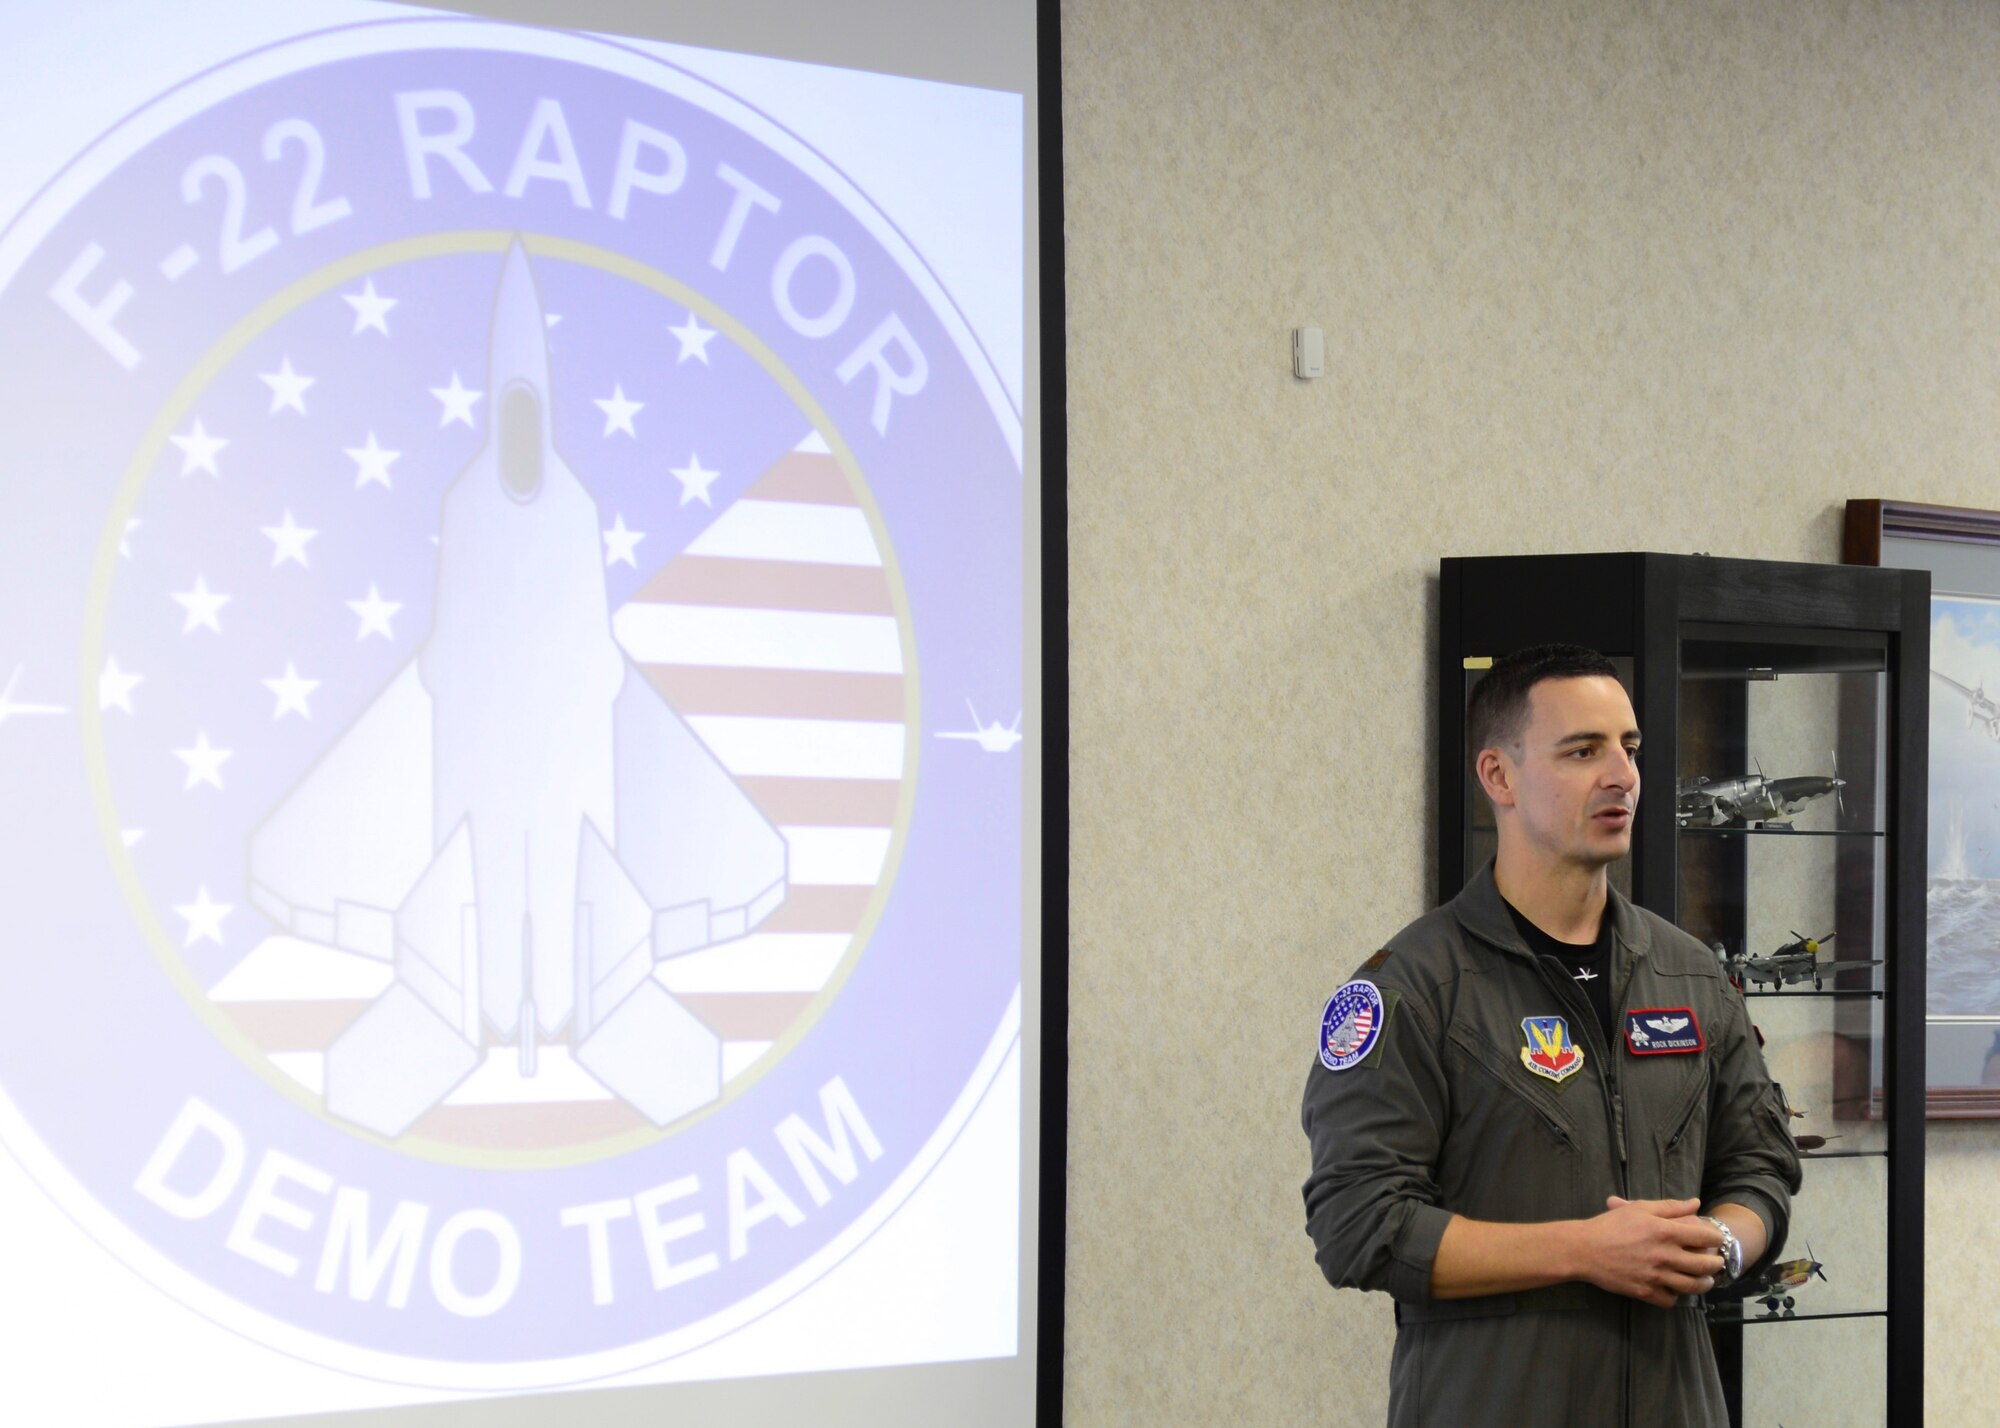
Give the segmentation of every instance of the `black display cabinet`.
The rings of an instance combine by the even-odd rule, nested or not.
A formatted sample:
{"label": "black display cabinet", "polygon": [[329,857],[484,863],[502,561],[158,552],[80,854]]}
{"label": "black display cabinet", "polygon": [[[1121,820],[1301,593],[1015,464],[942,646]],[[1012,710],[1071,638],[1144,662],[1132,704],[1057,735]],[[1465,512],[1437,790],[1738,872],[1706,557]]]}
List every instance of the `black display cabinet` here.
{"label": "black display cabinet", "polygon": [[1709,944],[1743,992],[1806,1153],[1784,1258],[1811,1262],[1802,1283],[1710,1302],[1709,1315],[1733,1422],[1887,1423],[1923,1420],[1924,991],[1929,573],[1643,553],[1443,559],[1438,691],[1439,899],[1450,898],[1493,852],[1494,828],[1463,749],[1465,700],[1495,655],[1555,640],[1591,646],[1612,657],[1630,691],[1644,737],[1641,796],[1631,855],[1611,870],[1621,891]]}

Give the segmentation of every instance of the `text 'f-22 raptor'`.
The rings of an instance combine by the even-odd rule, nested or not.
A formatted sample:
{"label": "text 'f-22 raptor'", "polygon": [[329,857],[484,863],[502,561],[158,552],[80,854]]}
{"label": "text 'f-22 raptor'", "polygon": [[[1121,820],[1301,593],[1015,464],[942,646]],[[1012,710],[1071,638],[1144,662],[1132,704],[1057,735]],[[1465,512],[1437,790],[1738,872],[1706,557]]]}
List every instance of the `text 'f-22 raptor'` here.
{"label": "text 'f-22 raptor'", "polygon": [[505,257],[489,342],[490,423],[483,448],[444,497],[433,624],[423,647],[254,834],[250,856],[255,902],[291,933],[394,962],[395,980],[329,1047],[324,1074],[328,1112],[386,1136],[399,1136],[483,1063],[486,1045],[514,1046],[521,1076],[534,1076],[539,1046],[566,1043],[583,1069],[657,1125],[717,1099],[722,1084],[721,1041],[651,975],[658,960],[745,935],[786,898],[787,845],[717,760],[628,660],[612,635],[595,502],[553,446],[546,323],[526,254],[517,241]]}

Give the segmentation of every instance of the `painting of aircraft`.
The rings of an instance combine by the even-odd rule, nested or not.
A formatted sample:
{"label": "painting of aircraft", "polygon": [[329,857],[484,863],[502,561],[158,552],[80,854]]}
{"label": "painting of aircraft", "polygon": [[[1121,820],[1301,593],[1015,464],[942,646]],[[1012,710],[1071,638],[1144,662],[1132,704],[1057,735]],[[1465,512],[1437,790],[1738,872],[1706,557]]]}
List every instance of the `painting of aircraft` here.
{"label": "painting of aircraft", "polygon": [[1933,667],[1931,674],[1967,700],[1966,729],[1981,728],[1990,740],[2000,741],[2000,705],[1984,693],[1982,680],[1969,688]]}

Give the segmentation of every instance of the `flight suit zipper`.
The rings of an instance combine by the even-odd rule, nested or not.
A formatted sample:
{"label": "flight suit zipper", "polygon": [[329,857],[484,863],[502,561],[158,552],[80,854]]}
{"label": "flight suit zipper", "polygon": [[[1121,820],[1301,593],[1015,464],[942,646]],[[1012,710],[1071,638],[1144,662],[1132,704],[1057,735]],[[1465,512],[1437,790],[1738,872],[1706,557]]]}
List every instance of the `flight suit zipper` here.
{"label": "flight suit zipper", "polygon": [[[1590,1051],[1600,1057],[1599,1066],[1609,1126],[1618,1162],[1619,1197],[1630,1197],[1629,1161],[1624,1110],[1615,1061],[1593,1010],[1565,968],[1553,958],[1535,957],[1546,980],[1555,984],[1556,995],[1574,1011],[1580,1003],[1583,1013],[1578,1019]],[[1628,1299],[1622,1303],[1622,1340],[1623,1423],[1630,1425],[1632,1412],[1632,1302]],[[1628,963],[1613,990],[1611,1026],[1622,1023],[1633,969]],[[1619,944],[1614,934],[1610,961],[1617,967]]]}

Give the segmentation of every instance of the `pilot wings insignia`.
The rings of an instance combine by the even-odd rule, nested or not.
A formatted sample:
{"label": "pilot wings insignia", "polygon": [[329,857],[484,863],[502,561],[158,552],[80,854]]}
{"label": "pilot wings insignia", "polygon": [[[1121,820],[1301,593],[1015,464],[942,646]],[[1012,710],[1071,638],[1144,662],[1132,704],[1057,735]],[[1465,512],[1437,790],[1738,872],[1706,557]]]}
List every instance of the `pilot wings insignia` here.
{"label": "pilot wings insignia", "polygon": [[1697,1053],[1705,1049],[1705,1042],[1693,1009],[1683,1007],[1664,1009],[1640,1009],[1626,1013],[1624,1023],[1625,1037],[1629,1053],[1638,1056]]}

